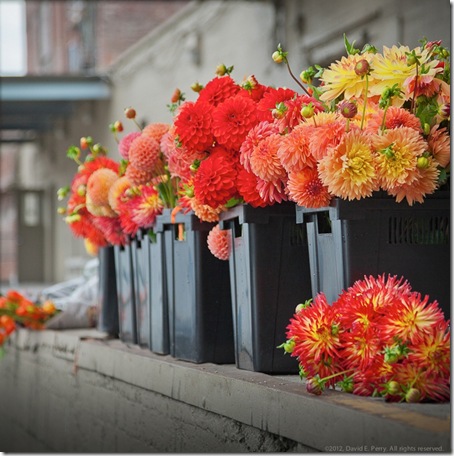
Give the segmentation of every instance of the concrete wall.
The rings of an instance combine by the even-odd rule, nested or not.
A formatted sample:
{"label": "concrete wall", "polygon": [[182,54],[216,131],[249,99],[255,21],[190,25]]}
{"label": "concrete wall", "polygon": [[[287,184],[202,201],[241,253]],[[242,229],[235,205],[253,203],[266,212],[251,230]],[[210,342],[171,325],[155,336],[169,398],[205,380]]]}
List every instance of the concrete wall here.
{"label": "concrete wall", "polygon": [[107,340],[105,335],[94,330],[38,331],[18,330],[6,346],[7,353],[0,362],[0,452],[136,453],[171,452],[177,453],[316,452],[350,453],[354,452],[417,453],[451,452],[450,404],[407,404],[387,403],[378,398],[365,398],[329,390],[321,396],[310,395],[297,375],[274,376],[237,369],[234,365],[194,364],[155,354],[135,346],[129,346],[117,340]]}

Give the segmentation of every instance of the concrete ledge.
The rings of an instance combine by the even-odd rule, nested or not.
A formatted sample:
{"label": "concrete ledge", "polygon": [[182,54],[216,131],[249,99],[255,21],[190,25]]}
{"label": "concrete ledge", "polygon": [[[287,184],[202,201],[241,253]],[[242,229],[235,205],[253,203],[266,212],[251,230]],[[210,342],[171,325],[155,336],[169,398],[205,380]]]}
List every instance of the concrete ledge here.
{"label": "concrete ledge", "polygon": [[21,330],[8,343],[6,356],[0,363],[0,378],[4,376],[3,365],[8,357],[15,357],[15,362],[20,363],[21,354],[31,354],[35,357],[44,356],[64,361],[66,367],[76,379],[85,371],[103,379],[118,382],[137,388],[239,423],[266,433],[294,442],[293,449],[277,450],[283,451],[372,452],[451,452],[450,404],[402,404],[386,403],[380,398],[364,398],[334,391],[328,391],[320,396],[309,395],[298,376],[274,376],[237,369],[234,365],[194,364],[177,360],[169,356],[159,356],[137,346],[129,346],[118,340],[109,340],[105,335],[94,330],[76,331],[48,331],[37,332]]}

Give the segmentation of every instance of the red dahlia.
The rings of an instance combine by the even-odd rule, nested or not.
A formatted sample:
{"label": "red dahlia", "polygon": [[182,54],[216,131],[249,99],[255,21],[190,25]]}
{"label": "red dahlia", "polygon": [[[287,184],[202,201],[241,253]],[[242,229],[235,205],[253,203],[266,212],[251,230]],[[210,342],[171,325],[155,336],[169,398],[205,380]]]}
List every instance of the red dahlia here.
{"label": "red dahlia", "polygon": [[237,160],[227,151],[222,147],[216,146],[207,158],[201,162],[194,179],[194,195],[201,204],[206,204],[213,208],[217,208],[220,205],[226,204],[226,202],[236,195],[236,188],[235,184],[237,172]]}
{"label": "red dahlia", "polygon": [[256,104],[252,99],[238,95],[225,101],[216,108],[213,113],[213,132],[216,139],[219,144],[230,150],[239,151],[241,145],[248,133],[257,123]]}
{"label": "red dahlia", "polygon": [[240,90],[240,88],[232,78],[228,75],[220,77],[216,77],[206,84],[206,86],[199,92],[199,96],[198,101],[206,102],[215,107],[221,103],[237,94]]}

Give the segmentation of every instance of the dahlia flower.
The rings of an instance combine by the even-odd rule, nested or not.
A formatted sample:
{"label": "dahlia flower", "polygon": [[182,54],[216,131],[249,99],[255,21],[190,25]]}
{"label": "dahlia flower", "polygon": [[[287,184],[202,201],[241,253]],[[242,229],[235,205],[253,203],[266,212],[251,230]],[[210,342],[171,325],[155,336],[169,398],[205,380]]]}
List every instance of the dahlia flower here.
{"label": "dahlia flower", "polygon": [[231,235],[230,230],[221,230],[219,224],[216,224],[209,232],[207,238],[207,244],[210,251],[215,257],[221,260],[228,260],[230,255],[231,243]]}
{"label": "dahlia flower", "polygon": [[287,188],[290,199],[300,206],[314,208],[323,207],[329,205],[331,198],[327,187],[323,185],[315,168],[305,168],[300,171],[290,172],[288,176]]}

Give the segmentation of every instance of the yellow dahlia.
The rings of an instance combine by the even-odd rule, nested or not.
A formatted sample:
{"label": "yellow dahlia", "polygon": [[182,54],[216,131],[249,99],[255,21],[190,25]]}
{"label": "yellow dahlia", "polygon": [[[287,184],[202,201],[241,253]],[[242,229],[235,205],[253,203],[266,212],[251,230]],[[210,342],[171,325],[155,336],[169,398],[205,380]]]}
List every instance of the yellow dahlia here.
{"label": "yellow dahlia", "polygon": [[383,189],[387,191],[405,184],[410,184],[417,178],[417,160],[427,149],[427,143],[419,133],[412,128],[404,127],[399,127],[394,129],[388,130],[382,135],[374,135],[374,147],[377,152],[378,171],[380,176],[380,184]]}
{"label": "yellow dahlia", "polygon": [[[408,46],[397,46],[395,45],[390,48],[383,46],[383,54],[376,53],[372,69],[373,82],[370,87],[370,91],[372,95],[381,95],[386,88],[391,87],[395,85],[405,92],[405,96],[402,98],[395,97],[393,100],[393,105],[401,106],[405,100],[410,98],[413,94],[405,91],[404,83],[408,78],[412,78],[416,75],[417,67],[416,62],[408,66],[407,53],[412,52]],[[429,61],[430,56],[429,52],[418,47],[414,51],[419,58],[420,66],[424,65],[429,74],[433,76],[440,71],[434,68],[439,63],[436,61]]]}
{"label": "yellow dahlia", "polygon": [[[339,60],[329,66],[329,68],[324,70],[321,80],[324,84],[323,88],[323,92],[320,99],[326,102],[332,101],[342,95],[347,99],[354,97],[358,98],[366,95],[366,77],[359,75],[355,72],[355,68],[359,61],[366,60],[372,68],[374,64],[374,54],[370,53],[362,54],[357,54],[344,56]],[[371,84],[373,78],[369,76],[369,84]]]}
{"label": "yellow dahlia", "polygon": [[323,184],[328,187],[329,192],[339,197],[351,200],[371,196],[373,191],[378,190],[378,183],[375,160],[375,155],[373,150],[370,136],[360,131],[351,131],[346,133],[338,146],[331,149],[329,153],[319,161],[318,165],[319,175]]}

